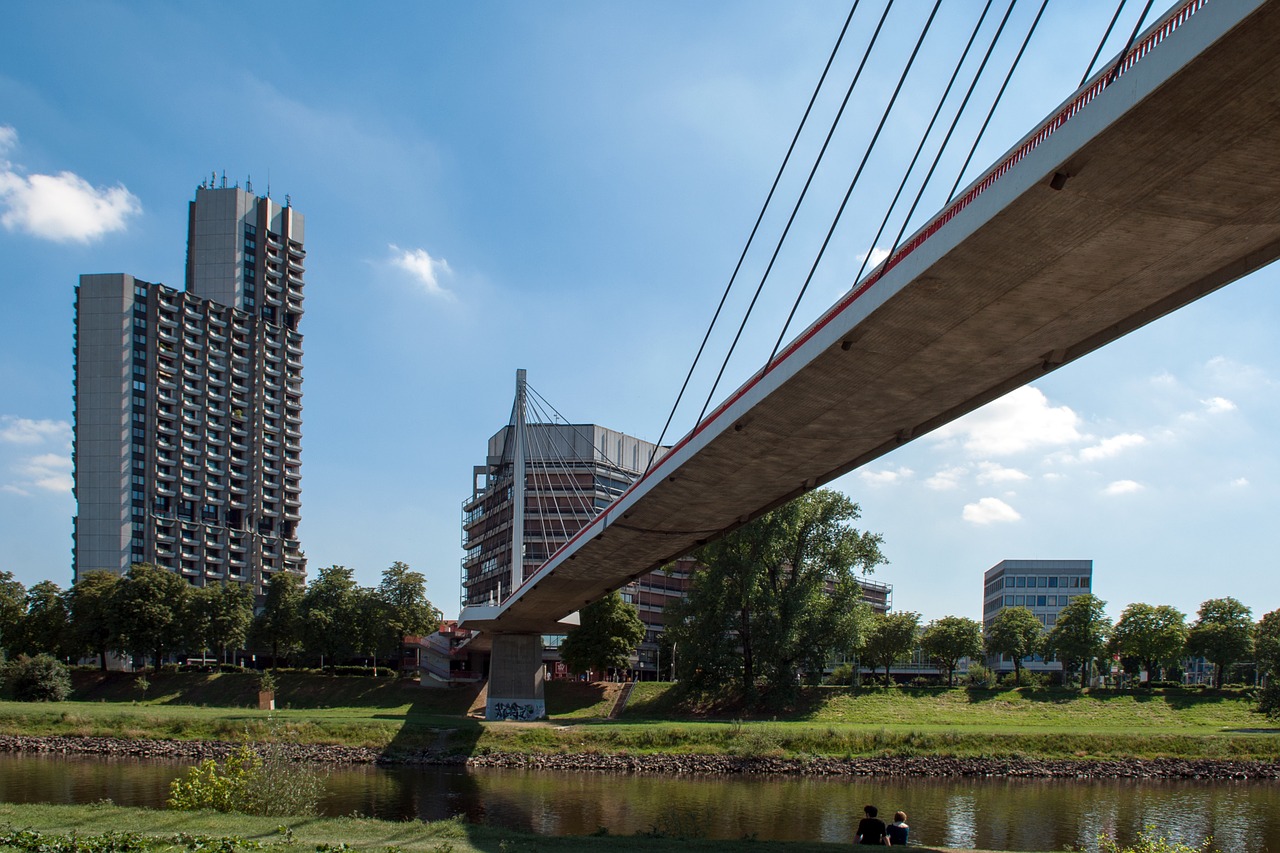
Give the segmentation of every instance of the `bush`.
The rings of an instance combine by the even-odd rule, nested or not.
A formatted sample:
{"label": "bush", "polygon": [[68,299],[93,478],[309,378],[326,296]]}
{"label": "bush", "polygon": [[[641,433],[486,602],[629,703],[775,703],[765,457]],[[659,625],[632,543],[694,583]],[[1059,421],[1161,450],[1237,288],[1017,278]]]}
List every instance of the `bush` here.
{"label": "bush", "polygon": [[[331,675],[338,676],[371,677],[375,675],[373,667],[341,665],[332,667],[329,671]],[[377,677],[392,677],[396,673],[393,669],[386,667],[379,667],[377,670]]]}
{"label": "bush", "polygon": [[18,701],[49,701],[56,702],[64,700],[71,691],[70,675],[66,666],[48,654],[41,654],[34,657],[23,655],[5,665],[3,671],[3,680],[6,687]]}
{"label": "bush", "polygon": [[1273,719],[1280,719],[1280,677],[1273,676],[1259,693],[1258,700],[1258,711]]}
{"label": "bush", "polygon": [[967,683],[971,686],[985,688],[994,684],[995,676],[991,670],[982,664],[971,663],[968,669],[967,676]]}
{"label": "bush", "polygon": [[835,667],[827,680],[829,684],[846,686],[852,684],[853,680],[853,668],[851,664],[845,663]]}
{"label": "bush", "polygon": [[315,815],[324,789],[324,778],[314,770],[288,763],[275,745],[268,745],[266,760],[248,746],[241,746],[225,759],[221,766],[216,760],[207,759],[170,784],[169,808],[181,810],[210,810],[268,816]]}
{"label": "bush", "polygon": [[1144,830],[1139,832],[1133,846],[1125,847],[1105,835],[1098,838],[1099,853],[1206,853],[1213,848],[1212,839],[1206,838],[1200,846],[1191,846],[1157,835],[1153,826],[1147,826]]}

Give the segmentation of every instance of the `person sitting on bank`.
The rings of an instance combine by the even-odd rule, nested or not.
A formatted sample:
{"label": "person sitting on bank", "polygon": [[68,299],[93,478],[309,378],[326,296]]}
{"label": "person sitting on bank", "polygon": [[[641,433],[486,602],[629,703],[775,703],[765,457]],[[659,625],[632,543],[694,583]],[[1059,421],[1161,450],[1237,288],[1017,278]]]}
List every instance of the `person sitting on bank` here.
{"label": "person sitting on bank", "polygon": [[857,830],[855,843],[861,845],[888,845],[889,841],[886,835],[886,826],[883,820],[877,818],[878,810],[874,805],[868,805],[863,808],[865,816],[859,823]]}
{"label": "person sitting on bank", "polygon": [[906,821],[908,817],[904,811],[899,810],[895,812],[893,822],[886,827],[886,834],[891,845],[896,846],[906,846],[908,843],[909,831],[909,827]]}

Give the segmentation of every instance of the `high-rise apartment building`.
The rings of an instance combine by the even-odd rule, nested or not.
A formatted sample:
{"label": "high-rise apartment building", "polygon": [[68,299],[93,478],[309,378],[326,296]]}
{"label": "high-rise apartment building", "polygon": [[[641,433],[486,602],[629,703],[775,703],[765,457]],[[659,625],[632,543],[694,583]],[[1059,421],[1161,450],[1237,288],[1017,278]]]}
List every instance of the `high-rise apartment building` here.
{"label": "high-rise apartment building", "polygon": [[[984,573],[983,624],[986,628],[1002,610],[1009,607],[1025,607],[1037,616],[1046,631],[1053,628],[1062,609],[1077,595],[1092,593],[1093,560],[1003,560]],[[1061,669],[1061,664],[1054,661],[1045,662],[1037,658],[1031,662],[1032,668]],[[1013,669],[1013,662],[1001,656],[995,663],[998,669]]]}
{"label": "high-rise apartment building", "polygon": [[274,571],[306,572],[297,532],[301,511],[302,334],[297,330],[303,313],[304,219],[291,207],[224,183],[220,188],[202,183],[190,205],[185,292],[122,274],[82,275],[76,298],[74,452],[76,501],[73,558],[74,575],[97,569],[124,573],[132,563],[148,562],[176,571],[196,586],[224,580],[248,583],[256,594]]}

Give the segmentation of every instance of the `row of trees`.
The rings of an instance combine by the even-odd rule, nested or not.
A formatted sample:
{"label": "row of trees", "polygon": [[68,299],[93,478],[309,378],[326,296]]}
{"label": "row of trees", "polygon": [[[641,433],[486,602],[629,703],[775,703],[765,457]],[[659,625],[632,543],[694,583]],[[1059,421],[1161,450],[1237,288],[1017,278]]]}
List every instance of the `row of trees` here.
{"label": "row of trees", "polygon": [[[1117,654],[1131,673],[1143,668],[1155,679],[1158,669],[1189,657],[1204,657],[1216,666],[1219,687],[1232,662],[1257,659],[1261,668],[1280,675],[1280,610],[1268,614],[1255,626],[1249,609],[1231,597],[1204,602],[1193,625],[1175,607],[1132,604],[1113,625],[1104,612],[1105,602],[1087,593],[1073,598],[1047,633],[1036,615],[1024,607],[1004,608],[986,632],[976,620],[951,615],[922,626],[918,613],[875,614],[862,600],[856,575],[869,573],[884,561],[881,536],[852,528],[860,509],[840,493],[824,489],[811,492],[702,548],[687,598],[667,610],[661,645],[669,660],[678,645],[677,676],[696,691],[737,690],[750,703],[766,692],[785,700],[804,676],[819,678],[833,657],[853,654],[889,679],[890,667],[919,649],[947,670],[949,684],[960,659],[1005,654],[1014,661],[1016,681],[1020,682],[1023,659],[1038,654],[1059,659],[1067,672],[1083,674],[1093,660]],[[582,627],[568,635],[560,655],[572,671],[623,666],[644,632],[632,608],[613,595],[584,610]]]}
{"label": "row of trees", "polygon": [[1097,659],[1118,656],[1126,673],[1145,670],[1153,680],[1164,667],[1172,666],[1186,658],[1203,658],[1215,666],[1215,685],[1221,687],[1232,664],[1256,661],[1260,674],[1280,675],[1280,610],[1269,612],[1255,625],[1250,608],[1233,598],[1209,599],[1200,606],[1196,620],[1189,625],[1185,614],[1168,605],[1129,604],[1114,625],[1105,614],[1105,602],[1090,594],[1074,597],[1058,615],[1055,626],[1045,634],[1037,617],[1024,607],[1006,608],[999,613],[985,636],[988,654],[1005,654],[1013,659],[1018,679],[1023,658],[1038,654],[1057,657],[1066,672],[1078,673],[1082,684],[1090,664]]}
{"label": "row of trees", "polygon": [[397,654],[405,635],[429,633],[438,627],[442,614],[427,600],[425,577],[399,561],[385,571],[377,587],[359,587],[350,568],[336,565],[320,570],[308,586],[296,575],[280,572],[269,578],[262,607],[255,613],[254,597],[246,586],[232,582],[195,588],[176,573],[148,564],[136,564],[124,576],[105,571],[88,571],[66,592],[49,580],[26,589],[8,572],[0,572],[0,648],[7,655],[48,653],[65,660],[96,656],[104,670],[109,653],[152,659],[157,667],[173,655],[225,658],[229,652],[245,649],[272,655],[272,664],[304,654],[330,664],[355,656],[382,660]]}

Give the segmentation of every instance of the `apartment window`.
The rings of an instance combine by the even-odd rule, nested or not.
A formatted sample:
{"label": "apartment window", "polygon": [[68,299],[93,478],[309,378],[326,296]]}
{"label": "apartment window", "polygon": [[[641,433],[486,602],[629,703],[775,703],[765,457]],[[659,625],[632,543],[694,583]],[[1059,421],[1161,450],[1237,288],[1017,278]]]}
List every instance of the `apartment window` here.
{"label": "apartment window", "polygon": [[135,316],[133,323],[135,328],[145,331],[147,324],[145,317],[141,316]]}
{"label": "apartment window", "polygon": [[133,438],[145,440],[146,436],[145,428],[137,427],[133,428]]}
{"label": "apartment window", "polygon": [[140,362],[135,362],[134,365],[133,371],[135,375],[140,375],[145,376],[146,372],[146,368],[145,361]]}
{"label": "apartment window", "polygon": [[142,285],[135,285],[134,293],[136,298],[141,298],[145,300],[147,296],[147,290],[146,286]]}
{"label": "apartment window", "polygon": [[1015,578],[1017,588],[1024,588],[1026,585],[1026,577],[1020,576]]}
{"label": "apartment window", "polygon": [[1080,577],[1080,589],[1089,589],[1090,585],[1090,578],[1086,577]]}
{"label": "apartment window", "polygon": [[1037,580],[1037,588],[1046,588],[1048,585],[1048,578],[1045,576],[1040,576]]}
{"label": "apartment window", "polygon": [[1036,607],[1043,607],[1047,606],[1047,596],[1041,595],[1036,596]]}
{"label": "apartment window", "polygon": [[1014,606],[1014,595],[1004,595],[1004,606]]}
{"label": "apartment window", "polygon": [[137,345],[142,346],[146,346],[146,335],[144,334],[135,333],[133,341]]}
{"label": "apartment window", "polygon": [[1048,588],[1058,588],[1058,577],[1048,577]]}
{"label": "apartment window", "polygon": [[1017,606],[1025,606],[1025,595],[1016,595],[1014,604]]}
{"label": "apartment window", "polygon": [[1004,581],[1004,585],[1006,588],[1010,588],[1014,586],[1014,582],[1012,577],[1005,577]]}
{"label": "apartment window", "polygon": [[1079,577],[1074,577],[1074,576],[1070,578],[1070,588],[1078,588],[1080,579]]}

